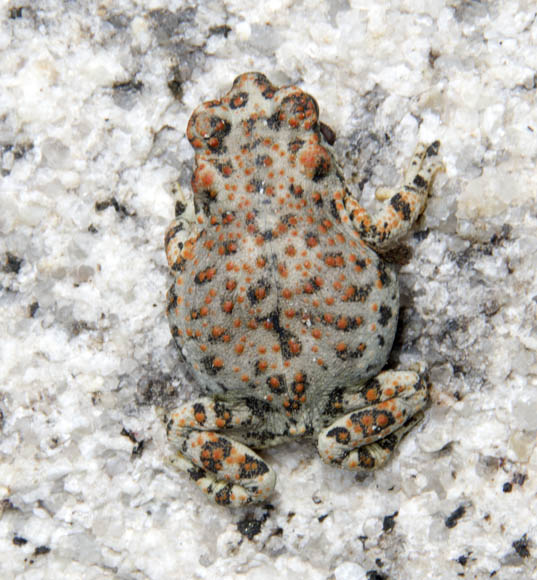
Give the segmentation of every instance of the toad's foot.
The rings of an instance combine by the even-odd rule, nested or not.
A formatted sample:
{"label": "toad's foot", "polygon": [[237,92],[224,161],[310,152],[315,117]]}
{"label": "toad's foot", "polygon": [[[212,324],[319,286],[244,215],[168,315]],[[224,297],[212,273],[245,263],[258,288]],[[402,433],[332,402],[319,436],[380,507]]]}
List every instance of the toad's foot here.
{"label": "toad's foot", "polygon": [[[318,450],[323,461],[351,470],[373,470],[384,464],[405,434],[423,419],[422,411],[427,401],[427,389],[424,377],[412,371],[385,371],[372,381],[378,383],[376,390],[378,398],[375,403],[364,408],[362,407],[339,418],[321,432],[318,439]],[[371,380],[366,395],[371,391]]]}
{"label": "toad's foot", "polygon": [[179,470],[186,471],[199,487],[219,505],[235,507],[265,501],[273,491],[276,478],[274,472],[261,457],[245,445],[217,431],[221,429],[231,429],[250,422],[251,418],[243,416],[232,417],[231,410],[224,405],[209,398],[201,398],[193,403],[188,403],[174,410],[169,414],[167,425],[168,438],[175,450],[174,456],[169,459],[169,463]]}

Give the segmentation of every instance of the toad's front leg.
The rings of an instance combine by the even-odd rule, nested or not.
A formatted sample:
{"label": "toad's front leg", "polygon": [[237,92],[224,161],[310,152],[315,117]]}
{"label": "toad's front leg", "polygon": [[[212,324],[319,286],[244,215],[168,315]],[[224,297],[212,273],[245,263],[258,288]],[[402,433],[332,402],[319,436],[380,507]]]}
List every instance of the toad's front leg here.
{"label": "toad's front leg", "polygon": [[192,403],[184,404],[167,414],[167,436],[176,453],[168,460],[175,468],[187,472],[200,488],[218,504],[234,507],[264,501],[273,491],[276,478],[274,472],[262,458],[244,444],[233,439],[222,431],[233,433],[233,429],[244,429],[255,423],[255,418],[243,406],[237,411],[226,404],[208,397],[203,397]]}
{"label": "toad's front leg", "polygon": [[183,203],[185,196],[180,187],[177,184],[176,201],[176,215],[175,220],[168,226],[165,236],[165,245],[167,260],[171,271],[176,274],[183,269],[185,260],[193,259],[194,255],[194,246],[203,228],[205,220],[202,212],[196,212],[193,201]]}
{"label": "toad's front leg", "polygon": [[407,233],[423,211],[436,174],[443,169],[443,165],[438,156],[440,143],[436,141],[428,146],[419,144],[412,158],[402,187],[394,190],[384,188],[377,192],[376,198],[386,202],[378,214],[372,218],[355,199],[348,194],[338,206],[343,213],[343,220],[351,220],[356,230],[367,244],[376,249],[387,249]]}

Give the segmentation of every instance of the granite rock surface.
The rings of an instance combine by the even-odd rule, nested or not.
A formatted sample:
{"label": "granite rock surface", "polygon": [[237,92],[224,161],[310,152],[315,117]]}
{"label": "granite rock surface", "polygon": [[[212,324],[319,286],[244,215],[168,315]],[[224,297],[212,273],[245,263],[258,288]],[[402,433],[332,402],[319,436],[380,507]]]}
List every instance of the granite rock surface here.
{"label": "granite rock surface", "polygon": [[[527,579],[537,574],[537,333],[537,20],[533,1],[449,2],[318,0],[261,2],[226,0],[206,2],[114,0],[102,2],[4,1],[0,7],[0,540],[1,578],[279,578],[346,579],[471,578]],[[197,392],[173,345],[164,312],[168,276],[163,248],[163,232],[173,216],[173,192],[178,182],[188,195],[194,155],[184,134],[188,118],[197,104],[224,93],[235,76],[250,69],[264,72],[276,85],[296,84],[318,99],[322,119],[337,133],[336,150],[350,188],[371,209],[377,186],[396,186],[417,143],[440,139],[446,172],[438,177],[426,211],[398,257],[402,300],[399,329],[389,366],[405,368],[417,360],[428,363],[432,403],[421,426],[409,434],[388,466],[364,478],[323,465],[311,444],[293,443],[264,452],[279,476],[270,505],[233,511],[210,505],[186,476],[166,468],[167,437],[154,408],[185,401]]]}

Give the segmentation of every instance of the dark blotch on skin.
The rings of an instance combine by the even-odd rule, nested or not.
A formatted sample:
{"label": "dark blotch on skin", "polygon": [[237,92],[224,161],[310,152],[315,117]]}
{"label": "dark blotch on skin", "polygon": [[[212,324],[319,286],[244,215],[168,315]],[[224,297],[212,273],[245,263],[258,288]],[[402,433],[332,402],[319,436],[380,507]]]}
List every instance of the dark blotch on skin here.
{"label": "dark blotch on skin", "polygon": [[385,305],[381,305],[379,311],[379,322],[381,326],[385,327],[388,323],[392,317],[392,309]]}
{"label": "dark blotch on skin", "polygon": [[419,175],[418,175],[414,178],[413,182],[417,187],[422,188],[426,187],[427,186],[427,182]]}
{"label": "dark blotch on skin", "polygon": [[392,206],[397,212],[402,214],[404,220],[407,221],[410,219],[411,212],[409,204],[403,200],[401,195],[398,193],[392,197],[390,202]]}
{"label": "dark blotch on skin", "polygon": [[429,146],[426,152],[426,157],[436,156],[438,153],[440,145],[440,141],[436,140]]}
{"label": "dark blotch on skin", "polygon": [[221,371],[223,367],[214,367],[213,364],[216,357],[214,356],[209,356],[205,357],[200,361],[204,368],[206,372],[209,376],[214,376],[219,372]]}
{"label": "dark blotch on skin", "polygon": [[231,100],[229,105],[232,110],[239,109],[245,107],[248,102],[249,93],[245,92],[240,92],[233,96]]}

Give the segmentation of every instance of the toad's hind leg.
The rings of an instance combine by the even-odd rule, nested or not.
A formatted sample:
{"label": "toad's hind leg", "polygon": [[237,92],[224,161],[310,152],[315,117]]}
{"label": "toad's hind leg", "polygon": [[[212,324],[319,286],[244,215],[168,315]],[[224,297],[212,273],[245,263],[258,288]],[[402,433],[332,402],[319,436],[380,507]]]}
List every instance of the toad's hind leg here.
{"label": "toad's hind leg", "polygon": [[218,504],[234,507],[264,501],[271,493],[275,485],[275,473],[262,458],[244,444],[221,432],[244,428],[252,425],[253,417],[242,407],[239,412],[233,411],[228,405],[205,396],[192,403],[187,403],[170,412],[166,418],[168,438],[175,451],[174,456],[169,459],[170,464],[179,470],[186,471],[199,487]]}
{"label": "toad's hind leg", "polygon": [[323,461],[351,470],[374,470],[386,462],[403,436],[423,418],[422,410],[427,402],[427,387],[423,375],[412,371],[385,371],[364,385],[362,391],[344,396],[343,405],[347,409],[355,406],[356,410],[343,415],[321,431],[318,440],[318,450]]}

